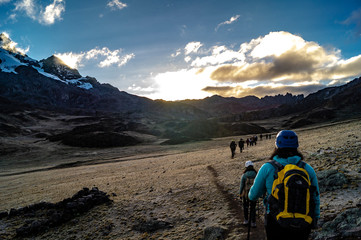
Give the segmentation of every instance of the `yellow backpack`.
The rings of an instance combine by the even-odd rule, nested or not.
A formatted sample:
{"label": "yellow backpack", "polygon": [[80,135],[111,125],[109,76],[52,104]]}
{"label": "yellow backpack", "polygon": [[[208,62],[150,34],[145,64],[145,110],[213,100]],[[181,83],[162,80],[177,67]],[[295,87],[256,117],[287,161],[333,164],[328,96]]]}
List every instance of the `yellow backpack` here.
{"label": "yellow backpack", "polygon": [[315,189],[311,184],[310,178],[308,172],[304,169],[306,164],[302,161],[298,161],[297,165],[291,164],[284,166],[274,160],[269,162],[276,168],[271,194],[268,199],[270,213],[282,227],[293,229],[304,229],[311,226],[314,216],[314,211],[315,205],[313,196]]}

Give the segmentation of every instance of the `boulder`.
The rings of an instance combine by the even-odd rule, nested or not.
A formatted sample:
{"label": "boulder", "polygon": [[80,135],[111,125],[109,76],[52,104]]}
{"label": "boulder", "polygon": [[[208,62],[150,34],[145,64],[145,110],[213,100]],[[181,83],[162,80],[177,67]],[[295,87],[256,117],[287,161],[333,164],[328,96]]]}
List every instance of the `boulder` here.
{"label": "boulder", "polygon": [[331,170],[326,170],[318,172],[317,174],[320,191],[320,192],[331,191],[342,188],[344,185],[348,183],[348,180],[344,174],[334,169],[329,169]]}
{"label": "boulder", "polygon": [[326,240],[335,239],[357,239],[357,237],[361,237],[361,230],[360,226],[361,220],[361,208],[351,208],[344,211],[331,221],[324,223],[320,232],[314,233],[312,240],[313,239],[317,240],[321,240],[328,239]]}

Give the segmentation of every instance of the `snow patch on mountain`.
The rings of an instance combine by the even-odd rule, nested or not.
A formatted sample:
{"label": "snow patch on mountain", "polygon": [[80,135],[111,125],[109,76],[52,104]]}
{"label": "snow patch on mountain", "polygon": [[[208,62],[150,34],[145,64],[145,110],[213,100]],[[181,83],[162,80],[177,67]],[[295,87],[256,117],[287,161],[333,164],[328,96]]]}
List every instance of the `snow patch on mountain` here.
{"label": "snow patch on mountain", "polygon": [[63,80],[56,76],[52,74],[45,72],[42,68],[33,66],[34,70],[35,69],[41,74],[49,78],[60,81],[68,85],[74,85],[74,86],[88,90],[92,88],[93,88],[93,85],[91,83],[87,82],[86,83],[87,78],[83,77],[76,79],[67,80]]}
{"label": "snow patch on mountain", "polygon": [[35,69],[41,74],[49,78],[51,78],[55,80],[58,80],[63,82],[65,82],[56,76],[52,74],[45,72],[42,68],[38,67],[34,67],[33,65],[34,70]]}
{"label": "snow patch on mountain", "polygon": [[21,65],[28,65],[23,63],[18,59],[16,58],[7,51],[1,48],[0,49],[0,67],[1,71],[11,73],[17,74],[17,71],[16,73],[15,68]]}
{"label": "snow patch on mountain", "polygon": [[82,77],[83,78],[68,80],[66,82],[67,84],[71,84],[75,85],[80,88],[82,88],[88,90],[94,87],[93,86],[92,84],[88,82],[84,82],[84,80],[88,80],[86,78]]}
{"label": "snow patch on mountain", "polygon": [[[89,80],[85,77],[81,77],[76,70],[69,71],[67,67],[59,64],[55,66],[55,72],[50,73],[44,70],[44,62],[40,61],[40,62],[35,60],[31,58],[26,55],[21,55],[17,53],[10,52],[10,51],[0,47],[0,72],[4,72],[18,74],[15,69],[21,65],[26,66],[32,67],[45,77],[50,78],[54,80],[60,81],[68,85],[72,85],[80,88],[88,90],[94,86],[86,80]],[[57,75],[53,74],[57,72]]]}

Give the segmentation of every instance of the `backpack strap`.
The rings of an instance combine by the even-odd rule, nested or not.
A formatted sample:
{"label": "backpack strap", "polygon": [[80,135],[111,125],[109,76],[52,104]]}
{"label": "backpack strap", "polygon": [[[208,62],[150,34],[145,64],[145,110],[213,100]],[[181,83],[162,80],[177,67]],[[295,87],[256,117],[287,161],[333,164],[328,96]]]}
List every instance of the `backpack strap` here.
{"label": "backpack strap", "polygon": [[301,168],[305,169],[306,163],[304,161],[300,160],[296,165]]}
{"label": "backpack strap", "polygon": [[284,167],[283,165],[278,162],[274,160],[272,160],[267,163],[270,163],[275,169],[274,176],[274,180],[275,179],[279,176],[277,175],[279,171],[281,171]]}

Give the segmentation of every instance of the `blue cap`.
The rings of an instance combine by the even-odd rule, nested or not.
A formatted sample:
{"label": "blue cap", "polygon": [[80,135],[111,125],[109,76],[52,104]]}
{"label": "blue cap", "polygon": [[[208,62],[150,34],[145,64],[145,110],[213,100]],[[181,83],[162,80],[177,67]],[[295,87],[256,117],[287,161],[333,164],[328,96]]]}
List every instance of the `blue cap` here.
{"label": "blue cap", "polygon": [[282,130],[277,134],[275,144],[277,148],[298,148],[299,144],[298,143],[298,138],[297,134],[293,131],[289,130]]}

